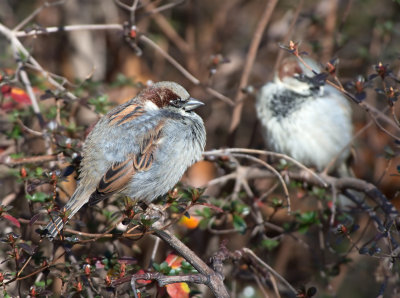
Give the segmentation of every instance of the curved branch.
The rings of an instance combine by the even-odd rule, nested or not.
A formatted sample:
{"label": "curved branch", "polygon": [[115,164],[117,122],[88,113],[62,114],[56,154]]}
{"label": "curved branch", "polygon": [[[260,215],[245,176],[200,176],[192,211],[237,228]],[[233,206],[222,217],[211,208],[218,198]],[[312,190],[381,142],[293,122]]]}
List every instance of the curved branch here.
{"label": "curved branch", "polygon": [[175,250],[184,258],[200,273],[206,276],[208,280],[206,284],[217,298],[228,298],[230,297],[224,285],[223,281],[224,277],[220,274],[212,269],[180,240],[167,230],[162,230],[163,226],[160,222],[153,223],[154,233],[163,240]]}
{"label": "curved branch", "polygon": [[228,148],[224,149],[218,149],[207,151],[203,153],[203,156],[205,156],[222,155],[220,154],[228,155],[231,153],[243,153],[258,154],[266,156],[275,156],[273,157],[284,159],[294,164],[300,168],[308,173],[316,179],[325,187],[329,186],[328,185],[320,176],[310,169],[305,166],[301,163],[291,157],[284,154],[269,151],[253,149],[241,148]]}

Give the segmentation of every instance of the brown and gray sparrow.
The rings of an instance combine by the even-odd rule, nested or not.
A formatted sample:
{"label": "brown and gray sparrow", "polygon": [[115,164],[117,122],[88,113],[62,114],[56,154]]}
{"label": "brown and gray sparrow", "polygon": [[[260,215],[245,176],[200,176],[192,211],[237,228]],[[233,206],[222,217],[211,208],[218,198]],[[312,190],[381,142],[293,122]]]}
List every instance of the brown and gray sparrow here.
{"label": "brown and gray sparrow", "polygon": [[[257,97],[256,106],[258,117],[264,129],[264,138],[272,150],[288,155],[307,166],[312,166],[321,171],[332,162],[336,161],[332,168],[341,171],[347,171],[341,168],[350,153],[348,146],[352,138],[351,108],[349,102],[340,92],[330,85],[323,85],[313,80],[314,74],[296,59],[289,58],[284,60],[273,82],[269,82],[261,88]],[[306,59],[307,63],[312,66],[318,72],[320,68],[310,59]]]}
{"label": "brown and gray sparrow", "polygon": [[[83,149],[83,157],[81,165],[80,179],[76,190],[64,208],[68,221],[86,202],[90,206],[117,193],[148,203],[169,191],[180,179],[189,166],[201,159],[206,140],[205,128],[202,119],[192,111],[204,103],[190,97],[189,93],[179,84],[172,82],[159,82],[144,90],[128,102],[117,107],[100,119],[86,139]],[[60,232],[65,223],[58,215],[45,228],[48,237],[52,239]]]}

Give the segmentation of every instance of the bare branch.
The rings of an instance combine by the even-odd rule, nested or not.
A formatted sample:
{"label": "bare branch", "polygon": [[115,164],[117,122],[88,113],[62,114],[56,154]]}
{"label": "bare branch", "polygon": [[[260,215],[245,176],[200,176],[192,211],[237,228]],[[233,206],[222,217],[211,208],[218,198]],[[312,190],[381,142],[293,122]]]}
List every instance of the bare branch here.
{"label": "bare branch", "polygon": [[[289,41],[289,40],[299,16],[302,9],[303,8],[304,0],[299,0],[297,6],[296,10],[294,13],[292,20],[290,24],[289,29],[286,34],[283,40],[283,44],[287,44]],[[274,67],[274,73],[276,73],[280,64],[281,60],[282,61],[284,53],[284,51],[278,51],[278,52]]]}
{"label": "bare branch", "polygon": [[244,248],[240,250],[242,251],[259,264],[266,268],[269,272],[279,279],[279,281],[285,285],[293,294],[297,294],[297,291],[291,286],[289,282],[288,282],[277,272],[270,266],[261,259],[251,250],[247,248]]}
{"label": "bare branch", "polygon": [[[77,98],[75,95],[70,92],[69,92],[60,84],[54,79],[50,76],[48,74],[39,63],[35,60],[21,43],[18,39],[18,32],[14,32],[9,29],[2,24],[0,22],[0,33],[4,35],[7,39],[9,39],[15,50],[16,51],[21,54],[34,66],[35,66],[48,81],[50,83],[58,89],[67,93],[65,94],[72,99],[76,100]],[[57,28],[57,32],[61,29]]]}
{"label": "bare branch", "polygon": [[13,159],[9,157],[7,158],[2,162],[0,163],[10,166],[14,166],[21,165],[29,163],[43,163],[53,161],[55,161],[63,158],[63,154],[59,155],[48,155],[40,156],[26,157],[15,159]]}
{"label": "bare branch", "polygon": [[67,0],[59,0],[61,1],[57,1],[51,2],[45,1],[41,6],[36,9],[28,16],[15,27],[13,29],[14,32],[20,30],[42,11],[44,9],[49,7],[56,6],[64,4]]}
{"label": "bare branch", "polygon": [[161,221],[158,221],[153,224],[154,233],[163,240],[181,255],[187,261],[200,273],[208,277],[208,282],[204,284],[206,284],[214,294],[217,297],[230,297],[224,285],[223,280],[223,276],[213,270],[191,250],[185,245],[176,237],[171,233],[163,228]]}
{"label": "bare branch", "polygon": [[229,130],[230,134],[236,129],[240,122],[241,114],[243,106],[243,100],[244,96],[242,91],[247,85],[251,70],[253,66],[257,53],[260,42],[264,31],[268,23],[278,1],[276,0],[271,0],[267,4],[259,22],[250,45],[249,52],[248,50],[246,61],[234,102],[235,102],[235,106]]}
{"label": "bare branch", "polygon": [[243,153],[258,154],[266,156],[273,156],[279,158],[284,159],[294,164],[305,171],[310,174],[316,179],[323,185],[326,187],[328,186],[326,182],[317,174],[296,160],[284,154],[274,152],[270,151],[252,149],[242,148],[227,148],[225,149],[220,149],[207,151],[203,153],[204,156],[223,155],[228,155],[231,153]]}
{"label": "bare branch", "polygon": [[138,280],[156,280],[161,288],[162,287],[168,284],[186,282],[190,283],[205,284],[208,282],[208,278],[202,274],[189,274],[174,276],[166,276],[158,272],[149,272],[142,274],[136,274],[124,277],[120,279],[113,281],[112,285],[115,286],[122,284],[126,282],[134,282]]}
{"label": "bare branch", "polygon": [[[22,31],[16,32],[15,36],[20,37],[30,36],[41,35],[49,33],[55,33],[61,31],[97,30],[116,30],[123,31],[123,26],[119,24],[90,24],[88,25],[71,25],[60,27],[49,27],[42,30],[37,30],[37,29],[27,32],[28,33]],[[154,49],[164,57],[168,61],[189,80],[195,85],[202,86],[201,81],[194,76],[181,65],[171,56],[167,53],[153,41],[145,35],[142,34],[137,38],[144,43]],[[233,101],[229,98],[222,94],[216,90],[209,87],[205,86],[204,89],[209,93],[219,99],[230,105],[233,105]],[[36,61],[33,63],[42,73],[45,72],[41,67],[39,67]],[[2,32],[1,27],[0,23],[0,32]],[[63,88],[60,90],[66,90],[60,85]]]}

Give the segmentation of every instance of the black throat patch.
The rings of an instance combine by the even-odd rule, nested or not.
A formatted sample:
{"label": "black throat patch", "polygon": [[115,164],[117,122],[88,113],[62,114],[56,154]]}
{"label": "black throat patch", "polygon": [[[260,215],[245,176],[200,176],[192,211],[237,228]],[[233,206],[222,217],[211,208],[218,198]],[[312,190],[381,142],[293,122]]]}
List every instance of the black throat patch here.
{"label": "black throat patch", "polygon": [[303,94],[299,93],[289,90],[283,90],[282,92],[271,94],[272,97],[268,104],[271,111],[273,117],[280,118],[284,118],[288,117],[292,113],[300,108],[300,107],[304,102],[312,100],[316,93],[311,90],[307,94]]}

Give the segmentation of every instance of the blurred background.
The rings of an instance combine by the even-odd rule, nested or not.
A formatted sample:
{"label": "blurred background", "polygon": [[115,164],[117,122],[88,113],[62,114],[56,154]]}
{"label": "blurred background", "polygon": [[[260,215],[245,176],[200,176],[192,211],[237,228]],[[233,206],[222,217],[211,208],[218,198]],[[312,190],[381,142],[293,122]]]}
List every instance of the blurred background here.
{"label": "blurred background", "polygon": [[[374,72],[373,66],[380,62],[389,64],[395,76],[399,71],[399,53],[397,44],[400,27],[398,20],[399,6],[398,1],[386,1],[379,3],[372,1],[304,1],[293,30],[290,26],[300,1],[279,1],[271,17],[270,23],[263,34],[257,56],[247,84],[257,89],[273,78],[274,69],[278,54],[291,55],[278,47],[289,40],[301,42],[300,49],[323,65],[334,58],[339,58],[339,76],[343,84],[355,80],[360,74],[365,77]],[[159,14],[148,14],[154,8],[169,1],[147,1],[145,6],[137,10],[135,23],[138,31],[147,35],[205,85],[211,86],[233,100],[235,96],[251,40],[267,1],[256,1],[223,0],[219,1],[177,1],[178,5]],[[23,43],[46,70],[64,77],[73,82],[77,79],[103,82],[103,92],[109,95],[111,101],[121,103],[134,96],[138,90],[130,88],[110,88],[110,84],[123,76],[144,84],[148,81],[172,80],[181,83],[195,96],[205,101],[208,105],[199,112],[205,120],[209,132],[207,148],[218,148],[227,145],[232,108],[192,83],[158,53],[146,45],[137,44],[143,53],[140,57],[124,40],[122,32],[113,30],[95,31],[82,30],[22,38]],[[76,1],[70,0],[61,5],[46,8],[23,28],[28,31],[34,28],[86,24],[121,24],[129,19],[129,13],[111,1]],[[355,167],[358,176],[377,180],[386,162],[381,157],[383,147],[393,145],[375,127],[371,127],[356,141],[357,159]],[[241,121],[234,143],[237,147],[263,146],[259,133],[253,134],[255,125],[254,96],[247,96]],[[0,11],[2,23],[12,28],[38,7],[42,1],[1,1]],[[376,84],[369,87],[367,100],[379,108],[386,106],[385,98],[375,92]],[[13,68],[14,62],[10,57],[7,41],[3,38],[1,60],[3,68]],[[365,112],[354,106],[354,123],[356,132],[369,119]],[[386,176],[382,184],[390,189],[390,179]],[[85,125],[91,120],[80,119]]]}
{"label": "blurred background", "polygon": [[[11,29],[18,27],[20,41],[41,66],[68,90],[80,98],[74,102],[67,98],[61,105],[54,94],[43,100],[46,91],[55,89],[37,69],[26,67],[37,96],[43,98],[39,102],[46,125],[61,115],[66,137],[83,141],[89,127],[112,106],[129,100],[149,81],[171,80],[180,83],[195,97],[205,102],[206,106],[198,111],[204,120],[207,131],[207,149],[233,147],[265,149],[254,107],[254,95],[263,84],[273,79],[277,61],[292,54],[281,48],[292,40],[300,43],[300,50],[320,63],[322,68],[330,59],[339,58],[338,76],[342,84],[352,93],[351,85],[360,75],[366,79],[377,72],[375,66],[382,62],[395,78],[400,78],[400,0],[364,0],[278,1],[261,39],[245,88],[241,94],[240,82],[254,35],[261,18],[272,1],[258,0],[224,0],[140,1],[135,13],[131,14],[123,5],[131,5],[133,1],[89,0],[48,1],[48,7],[43,7],[43,1],[22,1],[2,0],[0,4],[0,23]],[[326,282],[326,273],[312,248],[319,240],[305,236],[307,247],[288,237],[271,251],[261,253],[270,264],[294,285],[319,285],[320,297],[378,297],[383,283],[389,287],[384,297],[396,297],[395,287],[390,281],[398,281],[398,273],[381,273],[381,264],[372,258],[364,263],[359,262],[359,256],[350,255],[355,260],[333,284]],[[354,140],[355,157],[352,167],[357,177],[375,184],[396,206],[400,207],[398,146],[393,137],[372,124]],[[9,118],[16,109],[26,126],[34,130],[42,130],[38,119],[22,113],[30,108],[30,103],[2,89],[0,155],[2,160],[11,153],[22,153],[26,156],[46,154],[46,142],[39,137],[14,138],[10,134],[15,128]],[[28,211],[36,209],[32,205],[19,214],[18,206],[27,206],[23,198],[27,185],[9,174],[9,166],[0,165],[0,199],[14,193],[14,217],[29,218]],[[13,78],[18,68],[10,43],[4,34],[0,34],[0,66],[2,78]],[[198,187],[221,174],[221,167],[210,162],[195,166],[185,179]],[[387,97],[380,91],[385,88],[380,80],[372,80],[366,84],[366,101],[381,111],[388,106]],[[210,256],[212,249],[218,249],[219,236],[206,231],[187,231],[182,234],[189,238],[200,234],[204,245],[196,251],[203,257]],[[125,24],[126,30],[83,30],[63,31],[62,26],[84,24]],[[355,134],[364,128],[372,118],[361,108],[352,102]],[[234,107],[221,97],[234,101],[239,92],[243,98],[243,109],[237,129],[233,133],[231,127]],[[257,283],[240,272],[244,268],[237,268],[235,274],[239,277],[238,297],[252,297],[244,294],[245,285]],[[232,237],[228,246],[234,249],[249,245],[250,237],[249,233]],[[270,188],[274,181],[255,181],[251,186],[256,196],[260,196]],[[175,60],[201,83],[196,85],[164,56]],[[26,36],[33,30],[42,31],[48,27],[60,27],[59,32]],[[314,204],[300,199],[291,207],[308,210]],[[160,51],[138,37],[141,33],[156,44]],[[74,181],[64,184],[67,194],[73,191]],[[219,189],[213,195],[221,197],[231,190]],[[292,189],[295,198],[306,196],[297,189]],[[281,224],[289,219],[284,216],[276,221]],[[262,292],[255,290],[253,297],[262,297]],[[65,193],[59,196],[62,203],[68,197]],[[393,80],[393,86],[397,93],[398,81]],[[394,112],[400,113],[394,100]],[[11,79],[7,84],[3,81],[2,86],[16,82]],[[217,96],[206,88],[219,92]],[[15,83],[16,87],[24,89],[21,84]],[[27,19],[36,9],[38,13]],[[396,133],[389,125],[387,130]]]}

